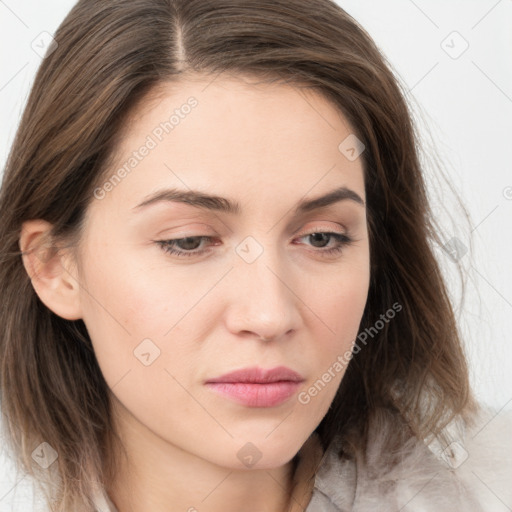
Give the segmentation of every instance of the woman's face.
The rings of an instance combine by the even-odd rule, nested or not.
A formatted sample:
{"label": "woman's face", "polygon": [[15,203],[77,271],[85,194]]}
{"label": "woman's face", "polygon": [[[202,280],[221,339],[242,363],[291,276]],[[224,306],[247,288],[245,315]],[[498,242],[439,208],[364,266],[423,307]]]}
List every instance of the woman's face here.
{"label": "woman's face", "polygon": [[[358,332],[369,285],[369,252],[362,162],[348,122],[322,96],[287,85],[251,85],[234,77],[165,86],[159,95],[143,102],[127,124],[108,179],[96,190],[87,214],[79,255],[80,306],[100,367],[113,394],[118,417],[150,436],[213,463],[230,468],[274,468],[289,461],[326,414],[342,378],[347,357]],[[290,383],[286,374],[274,376],[281,384],[205,384],[235,370],[256,367],[266,370],[284,366],[300,375],[299,383]],[[310,202],[344,188],[352,191],[329,201]],[[164,189],[169,191],[166,199],[142,204]],[[195,193],[217,197],[196,202]],[[176,194],[189,195],[181,202]]]}

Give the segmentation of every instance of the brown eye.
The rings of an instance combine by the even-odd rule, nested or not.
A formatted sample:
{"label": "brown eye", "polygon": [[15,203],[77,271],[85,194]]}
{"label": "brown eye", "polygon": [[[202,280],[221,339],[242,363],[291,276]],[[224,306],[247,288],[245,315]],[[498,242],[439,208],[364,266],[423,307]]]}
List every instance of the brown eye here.
{"label": "brown eye", "polygon": [[205,249],[197,250],[203,240],[207,241],[211,241],[213,237],[205,236],[192,236],[194,237],[189,237],[174,239],[156,241],[165,252],[175,255],[179,257],[184,256],[191,256],[203,254],[209,250]]}
{"label": "brown eye", "polygon": [[[313,232],[298,238],[301,239],[309,239],[313,247],[319,248],[318,252],[326,256],[334,255],[340,253],[344,248],[352,243],[353,239],[349,236],[345,234],[333,232]],[[334,240],[334,246],[324,249],[322,248],[328,247],[330,240]]]}
{"label": "brown eye", "polygon": [[331,235],[328,233],[313,233],[307,236],[311,237],[310,238],[314,247],[323,247],[328,244]]}
{"label": "brown eye", "polygon": [[197,236],[195,237],[188,237],[176,240],[176,244],[180,249],[189,250],[194,250],[198,248],[200,246],[201,242],[201,237]]}

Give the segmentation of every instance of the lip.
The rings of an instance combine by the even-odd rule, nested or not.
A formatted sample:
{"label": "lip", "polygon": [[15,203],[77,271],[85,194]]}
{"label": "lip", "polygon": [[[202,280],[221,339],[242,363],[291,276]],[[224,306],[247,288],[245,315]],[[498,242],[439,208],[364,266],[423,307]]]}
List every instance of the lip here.
{"label": "lip", "polygon": [[212,379],[205,380],[205,385],[211,390],[249,407],[270,407],[279,405],[295,394],[304,379],[300,374],[284,366],[280,366],[268,370],[257,367],[252,367],[234,371]]}

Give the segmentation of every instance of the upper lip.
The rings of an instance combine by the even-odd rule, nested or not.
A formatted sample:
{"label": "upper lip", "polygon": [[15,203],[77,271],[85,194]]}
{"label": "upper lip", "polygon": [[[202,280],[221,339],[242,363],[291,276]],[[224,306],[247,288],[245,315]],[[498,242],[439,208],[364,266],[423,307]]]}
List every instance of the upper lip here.
{"label": "upper lip", "polygon": [[207,383],[217,383],[221,382],[230,383],[238,382],[245,383],[269,383],[281,381],[287,381],[300,382],[304,380],[300,374],[284,366],[280,366],[270,369],[265,369],[258,367],[252,367],[236,370],[225,374],[219,377],[206,380]]}

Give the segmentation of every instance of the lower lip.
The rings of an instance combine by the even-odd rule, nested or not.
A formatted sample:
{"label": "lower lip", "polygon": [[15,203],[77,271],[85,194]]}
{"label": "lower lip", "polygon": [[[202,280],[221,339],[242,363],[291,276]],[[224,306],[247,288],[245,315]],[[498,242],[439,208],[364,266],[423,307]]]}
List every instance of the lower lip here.
{"label": "lower lip", "polygon": [[295,394],[301,384],[300,382],[286,381],[280,381],[269,383],[248,383],[236,382],[232,383],[222,382],[215,383],[211,382],[206,384],[209,388],[218,393],[228,397],[241,404],[251,407],[270,407],[278,405],[282,403]]}

